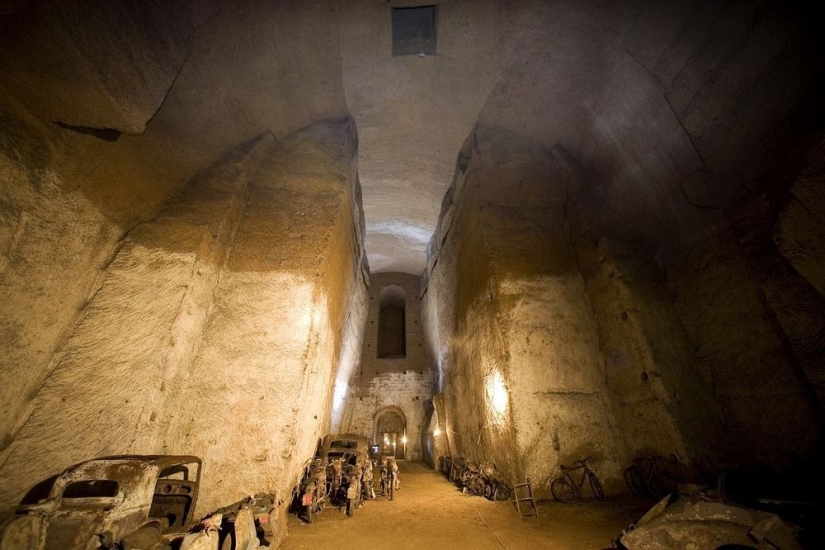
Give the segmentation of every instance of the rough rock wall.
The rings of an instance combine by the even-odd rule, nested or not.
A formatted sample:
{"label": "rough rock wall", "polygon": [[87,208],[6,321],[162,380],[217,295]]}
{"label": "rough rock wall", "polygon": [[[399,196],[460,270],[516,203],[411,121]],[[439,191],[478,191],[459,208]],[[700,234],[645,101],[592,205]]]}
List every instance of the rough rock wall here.
{"label": "rough rock wall", "polygon": [[606,386],[615,403],[616,426],[630,456],[649,454],[689,461],[703,469],[711,469],[718,465],[718,444],[721,433],[722,413],[712,390],[712,381],[696,359],[691,339],[685,329],[663,273],[658,266],[633,244],[603,238],[595,243],[580,211],[581,205],[573,202],[568,211],[571,244],[599,325],[599,346],[602,350]]}
{"label": "rough rock wall", "polygon": [[[408,441],[406,453],[409,460],[422,460],[421,435],[424,425],[424,403],[432,396],[430,358],[424,346],[419,295],[420,277],[404,273],[377,273],[370,276],[369,304],[358,371],[348,384],[349,391],[344,391],[337,399],[347,397],[344,408],[343,432],[362,434],[370,438],[376,437],[375,426],[376,414],[386,407],[396,407],[402,410],[406,418],[406,430]],[[379,327],[380,293],[387,285],[396,285],[404,289],[405,301],[406,357],[377,358],[377,350]]]}
{"label": "rough rock wall", "polygon": [[157,112],[181,67],[189,55],[189,39],[196,27],[219,10],[216,0],[176,2],[164,6],[144,1],[113,1],[91,8],[88,4],[74,0],[44,0],[29,3],[26,7],[0,18],[0,66],[4,75],[2,80],[7,90],[18,98],[25,98],[29,108],[43,119],[77,128],[109,130],[139,134],[145,130],[147,121]]}
{"label": "rough rock wall", "polygon": [[246,1],[221,6],[208,0],[183,0],[179,2],[117,2],[92,8],[70,0],[25,0],[0,7],[0,180],[0,346],[3,350],[0,368],[7,382],[0,386],[0,452],[5,449],[31,410],[37,391],[60,358],[56,354],[127,232],[155,216],[161,206],[188,180],[226,151],[268,130],[279,139],[317,120],[346,115],[337,47],[337,23],[326,15],[330,6]]}
{"label": "rough rock wall", "polygon": [[429,273],[426,296],[427,318],[431,320],[442,296],[455,292],[454,315],[436,314],[441,332],[429,338],[446,343],[449,349],[439,357],[443,388],[446,430],[452,453],[478,461],[494,461],[513,481],[529,474],[540,497],[548,494],[548,483],[559,465],[590,455],[610,488],[617,487],[626,453],[615,422],[600,352],[598,326],[568,238],[564,215],[571,174],[562,158],[548,154],[535,143],[506,131],[486,128],[475,131],[469,159],[460,159],[453,191],[442,213],[442,225],[437,260]]}
{"label": "rough rock wall", "polygon": [[809,397],[809,382],[800,380],[796,372],[798,359],[792,349],[786,345],[787,336],[775,321],[776,315],[759,284],[760,272],[754,269],[731,230],[719,230],[700,235],[692,246],[686,246],[665,265],[669,286],[676,297],[675,303],[693,342],[700,367],[722,409],[724,436],[715,447],[725,465],[747,469],[760,467],[785,468],[797,457],[811,454],[820,435],[816,406]]}
{"label": "rough rock wall", "polygon": [[13,504],[28,486],[72,463],[95,456],[124,453],[193,453],[205,458],[201,513],[259,490],[275,490],[286,496],[305,458],[313,453],[316,440],[328,429],[332,384],[338,364],[352,294],[365,294],[361,273],[362,254],[355,203],[354,138],[346,120],[318,124],[274,146],[270,135],[233,152],[170,199],[156,218],[131,230],[58,356],[55,368],[38,394],[30,415],[4,456],[1,497],[4,507]]}
{"label": "rough rock wall", "polygon": [[[817,172],[816,156],[788,197],[789,185],[822,133],[823,50],[817,19],[800,7],[773,1],[711,3],[690,0],[634,6],[624,3],[521,3],[519,9],[502,15],[504,26],[519,26],[520,32],[504,37],[503,76],[479,116],[479,124],[515,129],[558,153],[574,166],[581,185],[573,201],[582,204],[591,243],[577,246],[602,247],[606,264],[629,262],[626,253],[610,254],[618,242],[618,250],[633,249],[629,263],[617,266],[619,274],[643,269],[646,283],[630,282],[630,297],[644,315],[632,341],[647,381],[636,388],[637,397],[657,397],[682,431],[674,441],[650,431],[645,438],[654,449],[685,449],[690,458],[709,466],[776,467],[810,454],[822,426],[821,336],[825,329],[820,297],[816,229],[821,226],[817,194],[804,181]],[[605,342],[626,352],[627,340],[616,346],[613,340],[635,324],[631,311],[624,326],[614,326],[611,302],[593,293],[605,269],[604,264],[587,281]],[[689,420],[694,410],[703,410],[702,419],[720,419],[720,425],[703,430]],[[679,404],[696,381],[695,406]],[[797,408],[801,417],[781,435]],[[759,404],[764,397],[769,414],[765,418]],[[661,327],[643,320],[658,317]],[[729,381],[717,387],[717,375]]]}
{"label": "rough rock wall", "polygon": [[429,373],[423,374],[419,371],[409,370],[401,372],[388,372],[370,377],[365,377],[365,381],[356,380],[357,384],[349,397],[348,416],[343,432],[361,434],[377,441],[376,426],[377,415],[388,408],[398,408],[404,413],[407,442],[405,449],[405,459],[418,461],[422,460],[421,437],[422,430],[429,426],[423,426],[424,404],[431,394]]}
{"label": "rough rock wall", "polygon": [[[180,401],[166,437],[167,447],[174,450],[197,449],[205,461],[204,474],[218,490],[206,493],[200,509],[206,511],[222,503],[237,500],[257,487],[277,488],[282,498],[287,498],[305,459],[313,455],[317,440],[329,430],[333,386],[343,344],[351,294],[360,294],[359,307],[365,307],[365,289],[360,270],[361,247],[354,223],[355,144],[347,124],[318,124],[286,140],[266,160],[251,183],[247,205],[216,293],[217,300],[204,337],[205,341],[180,392]],[[225,430],[208,429],[223,423],[235,418]]]}
{"label": "rough rock wall", "polygon": [[244,195],[250,168],[239,150],[202,176],[186,190],[195,200],[188,199],[185,192],[165,208],[153,222],[140,225],[129,234],[105,272],[100,286],[83,309],[68,337],[55,354],[55,365],[36,393],[22,427],[4,454],[2,500],[5,507],[15,502],[25,488],[68,465],[95,456],[132,452],[137,437],[152,439],[156,448],[167,377],[185,370],[198,343],[200,331],[211,303],[212,289],[244,206]]}
{"label": "rough rock wall", "polygon": [[433,391],[443,390],[444,410],[437,422],[445,429],[451,452],[477,460],[493,460],[515,478],[528,473],[541,488],[558,465],[590,454],[611,491],[623,488],[620,473],[631,457],[649,453],[675,457],[707,474],[725,468],[788,468],[812,457],[820,434],[821,372],[821,335],[825,327],[820,297],[809,283],[787,268],[771,239],[771,226],[778,213],[765,199],[707,218],[705,230],[659,251],[644,238],[629,242],[605,237],[599,209],[593,209],[593,175],[574,163],[562,147],[547,152],[527,137],[479,126],[459,155],[454,183],[444,202],[440,225],[431,242],[422,306],[429,352],[437,365]]}
{"label": "rough rock wall", "polygon": [[802,274],[821,295],[825,296],[825,192],[822,185],[825,180],[825,142],[822,142],[812,154],[809,164],[793,182],[789,194],[778,218],[776,226],[775,240],[782,253],[798,272]]}

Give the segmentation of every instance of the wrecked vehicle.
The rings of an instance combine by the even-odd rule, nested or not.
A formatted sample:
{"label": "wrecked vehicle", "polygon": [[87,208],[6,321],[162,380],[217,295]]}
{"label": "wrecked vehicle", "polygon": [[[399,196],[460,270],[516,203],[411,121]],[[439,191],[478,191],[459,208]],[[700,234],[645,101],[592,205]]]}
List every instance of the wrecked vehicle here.
{"label": "wrecked vehicle", "polygon": [[274,540],[277,534],[272,520],[277,518],[279,501],[274,493],[260,493],[255,495],[251,495],[240,501],[217,510],[213,515],[220,514],[219,532],[220,550],[253,550],[261,545],[262,540]]}
{"label": "wrecked vehicle", "polygon": [[201,460],[194,456],[149,455],[145,456],[126,455],[100,458],[79,463],[35,485],[23,498],[15,514],[0,527],[0,546],[2,550],[20,548],[46,550],[113,548],[158,549],[167,547],[173,533],[182,534],[189,527],[198,494]]}
{"label": "wrecked vehicle", "polygon": [[326,504],[328,497],[327,484],[326,465],[319,459],[310,459],[305,463],[301,480],[299,485],[294,491],[293,502],[298,501],[299,513],[303,513],[304,518],[307,523],[312,523],[314,515],[323,510]]}
{"label": "wrecked vehicle", "polygon": [[366,437],[353,434],[328,434],[323,439],[319,453],[319,456],[323,462],[329,463],[336,458],[341,458],[353,464],[370,461],[370,446]]}
{"label": "wrecked vehicle", "polygon": [[365,437],[352,434],[329,434],[322,441],[316,458],[308,460],[304,466],[301,480],[294,490],[294,505],[310,524],[313,520],[313,516],[324,508],[327,502],[344,508],[348,516],[353,516],[356,508],[361,505],[365,498],[373,498],[372,477],[373,464],[369,454],[370,450],[369,441]]}
{"label": "wrecked vehicle", "polygon": [[744,508],[728,503],[709,500],[700,496],[686,496],[675,493],[664,498],[655,505],[635,524],[630,526],[618,540],[617,548],[629,550],[749,548],[772,550],[801,550],[789,527],[775,514]]}
{"label": "wrecked vehicle", "polygon": [[373,465],[369,454],[370,446],[366,437],[353,434],[329,434],[323,438],[319,457],[322,463],[326,463],[327,483],[329,498],[333,504],[344,506],[348,516],[353,516],[355,510],[362,502],[364,485],[373,483],[371,474]]}

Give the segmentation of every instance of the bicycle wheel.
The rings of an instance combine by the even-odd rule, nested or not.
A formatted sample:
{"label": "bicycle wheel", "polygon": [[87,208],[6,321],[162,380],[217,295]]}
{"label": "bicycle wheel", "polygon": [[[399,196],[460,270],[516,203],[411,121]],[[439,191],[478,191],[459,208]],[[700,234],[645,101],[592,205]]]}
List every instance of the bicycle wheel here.
{"label": "bicycle wheel", "polygon": [[484,496],[485,489],[486,485],[480,477],[475,476],[469,480],[469,490],[474,494],[478,496]]}
{"label": "bicycle wheel", "polygon": [[657,498],[662,498],[666,495],[679,491],[679,485],[681,484],[681,480],[677,475],[667,471],[659,471],[656,482],[656,494]]}
{"label": "bicycle wheel", "polygon": [[603,501],[605,497],[602,485],[601,483],[593,472],[588,472],[588,476],[590,487],[594,496],[598,499]]}
{"label": "bicycle wheel", "polygon": [[312,504],[304,506],[304,514],[307,523],[313,523],[313,505]]}
{"label": "bicycle wheel", "polygon": [[643,497],[648,496],[647,484],[641,471],[638,466],[634,464],[625,470],[624,477],[627,485],[633,495],[639,497]]}
{"label": "bicycle wheel", "polygon": [[511,489],[506,483],[500,483],[496,485],[493,497],[497,501],[505,501],[511,499]]}
{"label": "bicycle wheel", "polygon": [[564,503],[571,503],[576,501],[578,497],[578,492],[575,486],[562,477],[560,477],[551,482],[551,492],[555,499]]}

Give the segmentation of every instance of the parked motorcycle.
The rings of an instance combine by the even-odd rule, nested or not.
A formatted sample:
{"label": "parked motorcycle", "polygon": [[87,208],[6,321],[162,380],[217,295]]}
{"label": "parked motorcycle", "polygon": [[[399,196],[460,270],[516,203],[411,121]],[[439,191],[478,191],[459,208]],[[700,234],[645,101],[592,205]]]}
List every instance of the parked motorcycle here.
{"label": "parked motorcycle", "polygon": [[398,476],[398,466],[394,457],[387,457],[381,467],[381,478],[380,483],[382,494],[389,500],[393,500],[395,492],[400,487],[400,482]]}
{"label": "parked motorcycle", "polygon": [[363,472],[361,478],[362,500],[370,500],[376,498],[374,487],[374,475],[373,471],[375,464],[371,458],[363,467]]}
{"label": "parked motorcycle", "polygon": [[344,507],[348,516],[352,517],[361,500],[361,478],[363,474],[363,469],[361,464],[351,464],[343,458],[335,458],[327,465],[327,479],[330,486],[330,500],[334,503]]}
{"label": "parked motorcycle", "polygon": [[313,523],[313,515],[322,510],[325,506],[328,496],[326,468],[320,459],[310,459],[305,463],[297,497],[300,501],[301,510],[307,523]]}

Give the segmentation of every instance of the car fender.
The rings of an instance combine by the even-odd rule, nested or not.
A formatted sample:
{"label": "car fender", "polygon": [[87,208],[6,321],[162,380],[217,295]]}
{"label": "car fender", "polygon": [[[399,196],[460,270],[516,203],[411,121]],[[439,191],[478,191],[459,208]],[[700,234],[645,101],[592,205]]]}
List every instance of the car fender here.
{"label": "car fender", "polygon": [[45,546],[45,538],[47,522],[45,517],[39,514],[14,515],[0,526],[0,550],[17,550],[23,548],[34,550],[42,550]]}

